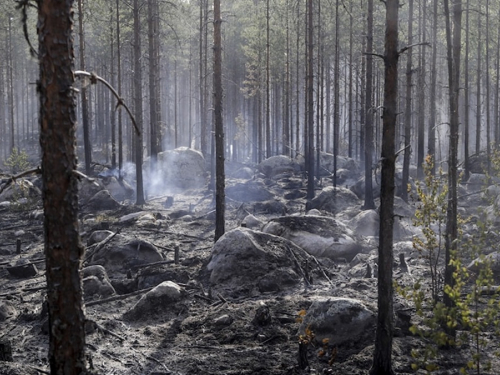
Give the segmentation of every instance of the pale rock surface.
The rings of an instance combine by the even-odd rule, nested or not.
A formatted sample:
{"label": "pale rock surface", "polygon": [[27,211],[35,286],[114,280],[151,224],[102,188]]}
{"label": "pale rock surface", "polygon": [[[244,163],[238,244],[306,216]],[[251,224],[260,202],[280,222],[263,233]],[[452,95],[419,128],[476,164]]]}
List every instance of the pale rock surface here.
{"label": "pale rock surface", "polygon": [[299,333],[304,334],[307,327],[315,334],[315,341],[322,346],[322,339],[328,339],[328,344],[333,347],[362,341],[373,342],[376,323],[376,314],[366,304],[356,299],[335,297],[325,299],[320,297],[311,304],[307,311],[299,328]]}
{"label": "pale rock surface", "polygon": [[298,164],[290,158],[286,156],[282,155],[277,155],[264,160],[258,165],[258,170],[260,171],[269,178],[288,172],[292,173],[298,170]]}
{"label": "pale rock surface", "polygon": [[337,214],[346,209],[356,205],[361,205],[361,203],[357,196],[350,190],[342,187],[338,187],[335,190],[332,186],[328,186],[323,189],[315,198],[313,198],[307,208],[310,210],[315,209],[326,211],[332,213]]}
{"label": "pale rock surface", "polygon": [[149,316],[159,315],[163,318],[167,317],[168,313],[171,313],[177,310],[176,305],[182,298],[184,293],[182,287],[171,281],[164,281],[142,296],[136,304],[128,311],[124,314],[124,318],[128,320],[139,320],[144,319]]}
{"label": "pale rock surface", "polygon": [[285,216],[272,219],[264,226],[263,232],[286,238],[305,250],[310,254],[319,257],[325,257],[333,259],[345,258],[348,262],[357,254],[362,251],[362,247],[354,238],[352,231],[344,224],[331,217],[305,215],[307,216]]}
{"label": "pale rock surface", "polygon": [[206,181],[206,173],[205,160],[201,152],[187,147],[179,147],[179,148],[158,153],[157,161],[158,165],[156,169],[160,173],[151,174],[148,165],[144,168],[147,180],[151,182],[150,193],[160,193],[164,191],[166,187],[189,189],[205,187]]}
{"label": "pale rock surface", "polygon": [[289,241],[273,235],[256,231],[246,228],[237,228],[223,235],[215,244],[208,262],[202,271],[206,276],[207,282],[213,290],[219,291],[224,295],[228,294],[232,296],[252,296],[267,292],[276,292],[289,289],[304,281],[301,271],[297,265],[297,261],[300,263],[310,258],[306,252]]}

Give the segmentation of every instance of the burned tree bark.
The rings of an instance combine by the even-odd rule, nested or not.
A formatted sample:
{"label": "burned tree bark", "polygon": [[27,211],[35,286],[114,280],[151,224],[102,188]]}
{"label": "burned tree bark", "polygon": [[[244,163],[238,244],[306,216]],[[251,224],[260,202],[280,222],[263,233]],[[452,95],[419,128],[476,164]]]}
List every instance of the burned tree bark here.
{"label": "burned tree bark", "polygon": [[384,54],[385,74],[383,121],[383,132],[381,156],[382,169],[381,174],[380,213],[379,251],[378,266],[379,270],[378,277],[378,313],[374,357],[370,375],[382,374],[387,375],[394,374],[392,367],[393,315],[393,286],[392,281],[393,269],[393,241],[395,174],[395,134],[397,114],[398,76],[398,61],[399,57],[398,44],[398,28],[399,0],[386,0],[386,9],[385,56]]}
{"label": "burned tree bark", "polygon": [[72,32],[73,26],[73,0],[59,1],[44,0],[39,2],[38,9],[39,60],[40,74],[39,85],[40,107],[40,141],[42,152],[44,222],[47,290],[49,313],[49,360],[52,374],[64,375],[81,374],[85,372],[84,355],[85,340],[83,304],[81,279],[79,274],[83,252],[78,230],[78,212],[76,164],[75,129],[76,118],[74,80],[74,52]]}
{"label": "burned tree bark", "polygon": [[224,135],[223,128],[222,105],[223,90],[222,85],[222,51],[221,28],[222,20],[220,10],[220,0],[214,0],[214,76],[213,80],[214,88],[214,107],[215,129],[216,165],[216,215],[215,242],[225,233],[225,182],[224,159]]}

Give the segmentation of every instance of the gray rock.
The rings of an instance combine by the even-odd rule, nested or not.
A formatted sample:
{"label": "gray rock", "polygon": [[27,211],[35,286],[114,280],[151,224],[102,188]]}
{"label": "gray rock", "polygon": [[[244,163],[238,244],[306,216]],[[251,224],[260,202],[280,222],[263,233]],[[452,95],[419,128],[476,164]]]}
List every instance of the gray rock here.
{"label": "gray rock", "polygon": [[114,287],[113,287],[104,267],[99,265],[90,265],[92,266],[85,267],[82,271],[84,294],[86,300],[97,297],[98,298],[105,298],[116,294]]}
{"label": "gray rock", "polygon": [[299,333],[303,335],[307,326],[315,335],[315,341],[321,344],[323,339],[327,339],[330,346],[339,346],[351,343],[358,343],[366,340],[367,345],[373,342],[376,324],[376,314],[362,302],[358,300],[347,298],[327,298],[313,301],[306,314],[299,328]]}
{"label": "gray rock", "polygon": [[263,226],[263,222],[255,217],[256,216],[249,214],[251,215],[247,215],[242,221],[241,225],[242,227],[246,227],[252,229],[259,229]]}
{"label": "gray rock", "polygon": [[220,328],[231,325],[233,323],[234,319],[234,318],[229,315],[225,314],[218,317],[213,320],[213,325]]}
{"label": "gray rock", "polygon": [[228,294],[234,296],[257,295],[264,292],[275,292],[292,288],[303,281],[303,277],[295,259],[300,263],[310,258],[307,253],[289,241],[279,237],[245,228],[236,228],[222,236],[214,246],[208,263],[201,272],[206,275],[207,281],[212,290],[219,291],[224,295]]}
{"label": "gray rock", "polygon": [[113,295],[116,293],[113,287],[109,281],[105,279],[101,280],[96,276],[88,276],[83,279],[83,284],[84,296],[86,300],[94,299],[99,298],[105,298]]}
{"label": "gray rock", "polygon": [[156,247],[150,243],[146,241],[138,239],[131,239],[125,236],[117,235],[112,242],[101,248],[93,254],[89,263],[91,265],[102,265],[106,270],[110,274],[117,272],[125,274],[130,270],[140,265],[155,262],[162,261],[163,257]]}
{"label": "gray rock", "polygon": [[253,178],[254,174],[254,172],[251,168],[247,167],[243,167],[239,169],[232,174],[232,177],[238,179],[244,179],[248,180]]}
{"label": "gray rock", "polygon": [[128,311],[124,314],[124,318],[128,320],[143,320],[150,316],[155,316],[161,314],[162,317],[167,317],[167,313],[171,313],[176,311],[176,303],[182,299],[184,293],[181,287],[177,284],[171,281],[164,281],[150,291],[143,295],[135,305]]}
{"label": "gray rock", "polygon": [[80,178],[78,184],[78,197],[80,205],[86,205],[90,198],[91,198],[97,193],[102,190],[104,190],[104,186],[100,182],[96,180],[89,181],[88,179]]}
{"label": "gray rock", "polygon": [[100,210],[114,210],[120,208],[121,204],[113,198],[107,190],[101,190],[97,193],[92,197],[91,197],[87,203],[87,207],[93,210],[99,211]]}
{"label": "gray rock", "polygon": [[99,230],[92,232],[92,233],[87,240],[87,246],[91,246],[95,244],[103,241],[106,239],[110,236],[114,234],[112,231],[106,230]]}
{"label": "gray rock", "polygon": [[112,197],[118,201],[122,201],[133,198],[135,192],[134,188],[129,185],[128,182],[123,179],[120,181],[115,177],[108,177],[101,180],[106,190],[108,190]]}
{"label": "gray rock", "polygon": [[339,187],[336,189],[330,186],[325,188],[314,198],[310,202],[307,207],[308,210],[315,209],[327,211],[332,213],[337,214],[343,210],[352,206],[357,205],[361,205],[361,203],[357,196],[351,191],[345,188]]}
{"label": "gray rock", "polygon": [[6,267],[10,275],[17,278],[29,278],[37,275],[38,271],[36,265],[30,262],[26,259],[19,259],[14,266]]}
{"label": "gray rock", "polygon": [[232,186],[228,186],[226,189],[226,196],[231,199],[241,202],[256,202],[267,201],[274,198],[273,194],[269,192],[265,185],[261,182],[252,180],[244,183],[238,183]]}
{"label": "gray rock", "polygon": [[41,197],[41,191],[30,181],[26,179],[21,178],[10,184],[0,195],[0,201],[18,201],[22,198],[35,197]]}
{"label": "gray rock", "polygon": [[4,322],[9,319],[15,318],[18,314],[17,310],[12,304],[7,301],[0,301],[0,322]]}
{"label": "gray rock", "polygon": [[361,212],[355,217],[350,221],[349,227],[357,234],[363,236],[379,236],[380,222],[379,215],[376,210],[367,210]]}
{"label": "gray rock", "polygon": [[343,224],[333,218],[324,216],[307,216],[287,216],[271,219],[264,227],[262,231],[268,233],[286,238],[305,250],[310,254],[319,257],[327,257],[332,259],[345,258],[348,262],[357,254],[362,251],[362,247],[353,237],[353,233]]}
{"label": "gray rock", "polygon": [[258,166],[259,171],[261,171],[266,177],[271,178],[284,173],[288,172],[293,173],[299,170],[298,164],[288,157],[283,155],[279,155],[277,156],[273,156],[269,158],[262,161]]}
{"label": "gray rock", "polygon": [[164,192],[166,186],[177,188],[200,188],[206,185],[206,175],[205,160],[201,152],[185,147],[180,147],[176,149],[160,152],[157,159],[158,165],[155,169],[158,173],[151,174],[149,166],[145,166],[146,175],[151,184],[150,189],[150,193],[157,194]]}

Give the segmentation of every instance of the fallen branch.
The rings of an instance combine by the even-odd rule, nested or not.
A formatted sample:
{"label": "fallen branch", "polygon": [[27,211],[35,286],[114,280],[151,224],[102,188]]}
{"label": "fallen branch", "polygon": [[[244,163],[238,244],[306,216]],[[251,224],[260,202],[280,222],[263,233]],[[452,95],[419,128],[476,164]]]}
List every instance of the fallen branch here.
{"label": "fallen branch", "polygon": [[166,261],[162,261],[150,263],[145,264],[137,265],[132,266],[131,268],[135,270],[139,269],[153,266],[169,264],[173,264],[174,262],[174,260],[168,260]]}
{"label": "fallen branch", "polygon": [[86,322],[88,322],[94,325],[97,329],[118,339],[123,342],[125,339],[117,334],[109,330],[101,325],[95,321],[90,319],[86,319]]}
{"label": "fallen branch", "polygon": [[285,244],[286,247],[292,255],[293,258],[302,275],[308,286],[312,285],[306,275],[306,273],[301,266],[296,256],[289,246]]}
{"label": "fallen branch", "polygon": [[86,307],[88,307],[102,304],[119,300],[127,299],[127,298],[147,293],[155,287],[151,287],[149,288],[143,289],[130,293],[122,295],[119,295],[111,297],[104,299],[87,302],[85,304]]}
{"label": "fallen branch", "polygon": [[323,266],[320,264],[315,256],[311,255],[311,256],[324,276],[333,288],[335,288],[335,286],[324,270]]}
{"label": "fallen branch", "polygon": [[146,359],[148,359],[153,361],[162,366],[168,374],[169,374],[173,373],[166,367],[167,366],[155,358],[151,356],[146,356]]}
{"label": "fallen branch", "polygon": [[96,252],[100,250],[107,244],[117,235],[120,233],[121,229],[120,227],[115,233],[109,235],[102,241],[96,244],[95,248],[91,251],[89,253],[85,258],[84,263],[86,263]]}
{"label": "fallen branch", "polygon": [[36,168],[25,171],[20,173],[16,175],[9,175],[5,176],[10,179],[0,188],[0,194],[14,182],[18,179],[19,179],[26,176],[34,174],[41,174],[42,172],[40,167],[36,167]]}

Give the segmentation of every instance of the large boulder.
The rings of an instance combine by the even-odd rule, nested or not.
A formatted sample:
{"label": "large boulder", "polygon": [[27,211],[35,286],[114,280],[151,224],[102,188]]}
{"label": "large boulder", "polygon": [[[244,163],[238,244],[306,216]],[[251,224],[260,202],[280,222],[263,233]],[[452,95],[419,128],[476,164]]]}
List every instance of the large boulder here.
{"label": "large boulder", "polygon": [[366,210],[361,212],[352,219],[349,226],[356,234],[367,237],[374,237],[379,235],[379,230],[380,222],[379,215],[376,210]]}
{"label": "large boulder", "polygon": [[328,345],[335,347],[350,344],[359,343],[365,341],[370,344],[373,341],[376,327],[376,315],[368,306],[361,301],[349,298],[338,298],[334,297],[325,299],[323,298],[313,301],[306,314],[299,328],[299,333],[304,335],[307,328],[315,334],[315,340],[318,344],[322,345],[324,339],[328,339]]}
{"label": "large boulder", "polygon": [[164,260],[161,254],[155,246],[147,241],[128,237],[121,235],[117,235],[104,246],[96,246],[97,250],[91,256],[89,265],[102,265],[106,270],[109,275],[117,272],[125,274],[131,269],[135,269],[140,265],[162,261]]}
{"label": "large boulder", "polygon": [[113,176],[102,178],[102,182],[104,186],[109,192],[113,198],[119,201],[129,200],[133,198],[135,192],[134,188],[129,185],[127,181],[123,179],[121,180]]}
{"label": "large boulder", "polygon": [[[333,174],[334,168],[334,155],[329,153],[321,152],[320,155],[320,175],[325,176],[329,176]],[[343,156],[337,155],[337,171],[342,170],[350,171],[353,178],[354,178],[358,169],[358,165],[354,159]]]}
{"label": "large boulder", "polygon": [[225,193],[227,197],[233,200],[241,202],[258,202],[267,201],[273,199],[274,195],[268,190],[264,184],[260,181],[251,180],[244,183],[238,183],[234,185],[227,187]]}
{"label": "large boulder", "polygon": [[100,191],[105,189],[100,181],[94,179],[90,180],[88,179],[82,178],[78,180],[78,201],[80,206],[85,206],[92,197]]}
{"label": "large boulder", "polygon": [[206,182],[206,173],[205,160],[201,152],[185,147],[181,147],[173,150],[169,150],[159,153],[157,160],[158,166],[154,168],[156,173],[152,173],[148,165],[145,166],[145,173],[149,182],[150,193],[160,193],[164,192],[166,187],[181,188],[200,188],[205,186]]}
{"label": "large boulder", "polygon": [[308,205],[308,209],[315,209],[327,211],[332,213],[337,214],[347,208],[357,205],[362,205],[358,198],[353,192],[348,189],[340,187],[334,188],[330,186],[323,189],[316,197],[311,200]]}
{"label": "large boulder", "polygon": [[[330,153],[320,152],[320,174],[323,176],[327,175],[329,176],[333,174],[334,168],[334,155]],[[354,159],[345,156],[337,155],[337,172],[342,169],[351,171],[353,174],[359,170],[358,165]],[[305,166],[305,160],[304,156],[297,157],[297,161],[301,166]]]}
{"label": "large boulder", "polygon": [[306,260],[313,261],[307,253],[288,240],[269,234],[260,232],[245,228],[237,228],[223,235],[215,244],[208,262],[202,271],[206,276],[211,289],[233,296],[255,295],[266,292],[275,292],[291,288],[304,281],[302,271],[298,265]]}
{"label": "large boulder", "polygon": [[154,317],[158,315],[162,317],[162,319],[175,316],[179,311],[177,304],[182,298],[185,295],[183,289],[177,284],[171,281],[164,281],[142,296],[136,304],[128,311],[124,314],[124,318],[131,321],[143,320],[150,316]]}
{"label": "large boulder", "polygon": [[298,171],[299,167],[297,163],[290,158],[286,156],[282,155],[274,156],[269,158],[262,161],[258,166],[258,170],[263,173],[266,177],[271,178],[277,175],[284,173],[294,173]]}
{"label": "large boulder", "polygon": [[86,267],[82,270],[83,286],[85,299],[89,300],[93,298],[105,298],[115,294],[115,291],[107,274],[105,268],[99,265],[93,265]]}
{"label": "large boulder", "polygon": [[112,197],[108,190],[100,190],[93,196],[89,199],[85,207],[95,211],[104,210],[115,210],[121,207],[121,204]]}
{"label": "large boulder", "polygon": [[488,157],[486,153],[482,152],[483,153],[473,155],[469,157],[469,162],[468,160],[469,167],[469,171],[473,174],[484,174],[487,169],[488,165]]}
{"label": "large boulder", "polygon": [[345,225],[331,217],[308,215],[304,216],[285,216],[272,219],[265,225],[262,231],[288,239],[305,250],[310,254],[319,257],[326,257],[332,259],[344,258],[349,261],[357,254],[362,251],[362,247],[354,238],[352,231]]}

